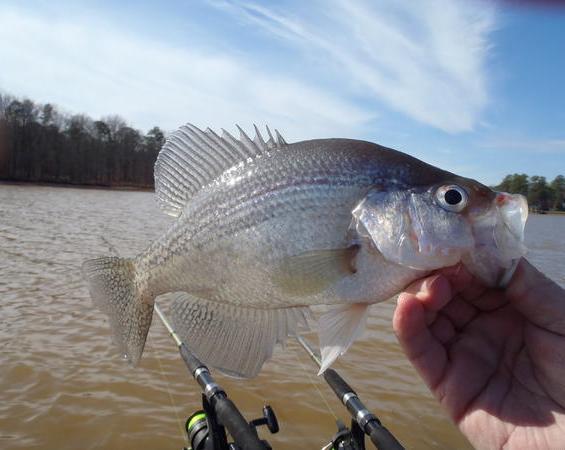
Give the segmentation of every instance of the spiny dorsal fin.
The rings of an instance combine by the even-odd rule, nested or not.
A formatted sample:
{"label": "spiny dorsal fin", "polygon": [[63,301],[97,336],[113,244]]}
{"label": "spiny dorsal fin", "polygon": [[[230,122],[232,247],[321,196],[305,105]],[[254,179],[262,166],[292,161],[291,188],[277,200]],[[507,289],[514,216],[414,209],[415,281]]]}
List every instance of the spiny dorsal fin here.
{"label": "spiny dorsal fin", "polygon": [[164,212],[175,217],[179,217],[188,200],[199,190],[207,185],[227,170],[241,162],[254,158],[271,150],[281,148],[287,145],[279,132],[275,129],[276,141],[267,126],[268,141],[264,140],[258,128],[254,125],[256,135],[253,140],[237,125],[240,135],[239,140],[223,129],[221,137],[209,128],[203,131],[191,124],[186,124],[169,137],[159,154],[155,166],[154,174],[155,178],[155,190],[159,205]]}
{"label": "spiny dorsal fin", "polygon": [[272,134],[271,131],[268,126],[266,126],[267,134],[268,132],[269,140],[267,141],[267,145],[270,147],[275,146],[276,144]]}
{"label": "spiny dorsal fin", "polygon": [[284,146],[282,145],[287,145],[286,141],[284,139],[281,135],[278,130],[275,130],[275,132],[277,139],[277,145]]}

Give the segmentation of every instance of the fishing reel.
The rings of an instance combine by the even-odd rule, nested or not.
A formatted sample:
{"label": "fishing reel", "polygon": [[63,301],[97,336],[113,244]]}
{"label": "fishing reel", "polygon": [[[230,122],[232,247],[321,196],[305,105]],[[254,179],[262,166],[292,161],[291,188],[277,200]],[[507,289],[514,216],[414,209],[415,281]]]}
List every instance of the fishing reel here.
{"label": "fishing reel", "polygon": [[364,444],[365,436],[363,431],[359,426],[356,421],[352,420],[351,429],[347,428],[343,422],[339,418],[336,422],[338,430],[336,434],[332,438],[328,444],[324,446],[321,450],[365,450],[365,442]]}
{"label": "fishing reel", "polygon": [[[183,450],[268,450],[272,449],[267,441],[259,439],[257,427],[265,425],[271,433],[277,433],[279,429],[277,418],[271,407],[266,404],[263,409],[263,417],[248,422],[223,390],[214,380],[208,369],[179,338],[157,305],[154,305],[155,311],[177,344],[181,356],[191,374],[203,390],[202,399],[203,409],[190,416],[186,422],[185,427],[191,447]],[[365,450],[365,434],[369,437],[374,446],[381,450],[404,450],[404,448],[390,432],[381,423],[378,418],[368,411],[355,392],[337,372],[331,368],[324,371],[323,377],[352,416],[351,429],[347,428],[341,421],[337,421],[338,431],[329,443],[321,450]],[[321,367],[321,361],[304,338],[297,336],[299,342],[317,364]],[[230,432],[231,437],[236,442],[228,443],[226,429]]]}
{"label": "fishing reel", "polygon": [[[213,409],[209,404],[205,396],[203,396],[203,405],[204,409],[195,412],[188,418],[185,424],[185,428],[190,446],[187,450],[242,450],[239,446],[234,443],[228,443],[225,428],[218,421]],[[278,421],[273,409],[268,405],[263,406],[263,417],[252,420],[249,424],[255,433],[258,427],[265,426],[273,434],[279,431]],[[260,440],[266,449],[271,449],[270,445],[264,440]]]}

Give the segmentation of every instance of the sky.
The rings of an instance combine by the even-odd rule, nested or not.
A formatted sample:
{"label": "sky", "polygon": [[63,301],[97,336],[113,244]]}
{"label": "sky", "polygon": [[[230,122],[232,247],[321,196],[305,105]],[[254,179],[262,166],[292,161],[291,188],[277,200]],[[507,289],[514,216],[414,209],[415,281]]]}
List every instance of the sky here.
{"label": "sky", "polygon": [[250,131],[253,124],[277,128],[288,142],[325,137],[346,137],[366,140],[397,149],[442,168],[490,184],[498,184],[504,175],[515,172],[546,176],[549,180],[565,172],[565,8],[524,6],[514,3],[471,0],[428,0],[410,1],[380,0],[242,1],[238,0],[132,1],[79,1],[3,0],[0,4],[0,91],[44,103],[51,102],[67,113],[84,113],[96,119],[117,114],[143,132],[156,125],[170,132],[188,121],[204,128],[236,130],[235,123]]}

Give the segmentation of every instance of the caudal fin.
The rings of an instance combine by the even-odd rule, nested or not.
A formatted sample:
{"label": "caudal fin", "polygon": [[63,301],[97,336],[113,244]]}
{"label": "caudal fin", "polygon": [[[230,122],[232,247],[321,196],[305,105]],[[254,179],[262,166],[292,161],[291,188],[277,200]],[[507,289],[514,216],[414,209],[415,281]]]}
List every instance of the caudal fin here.
{"label": "caudal fin", "polygon": [[103,257],[84,262],[82,266],[83,276],[88,282],[90,294],[95,305],[108,315],[115,341],[123,358],[136,365],[142,354],[153,313],[153,299],[144,298],[135,280],[135,268],[134,263],[131,259],[114,257]]}

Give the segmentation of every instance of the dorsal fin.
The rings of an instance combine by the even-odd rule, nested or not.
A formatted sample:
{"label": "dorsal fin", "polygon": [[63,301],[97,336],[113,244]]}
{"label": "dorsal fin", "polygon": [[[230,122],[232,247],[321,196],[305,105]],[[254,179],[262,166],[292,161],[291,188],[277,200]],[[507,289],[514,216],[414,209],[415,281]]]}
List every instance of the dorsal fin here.
{"label": "dorsal fin", "polygon": [[267,126],[269,138],[266,142],[256,126],[254,126],[256,135],[253,140],[237,125],[241,137],[237,139],[224,129],[221,137],[209,128],[205,132],[191,124],[187,124],[169,136],[159,154],[154,168],[155,186],[155,191],[160,208],[167,214],[178,217],[188,201],[198,190],[207,185],[231,167],[274,149],[282,148],[287,145],[279,132],[275,129],[276,141],[272,136],[271,132]]}

